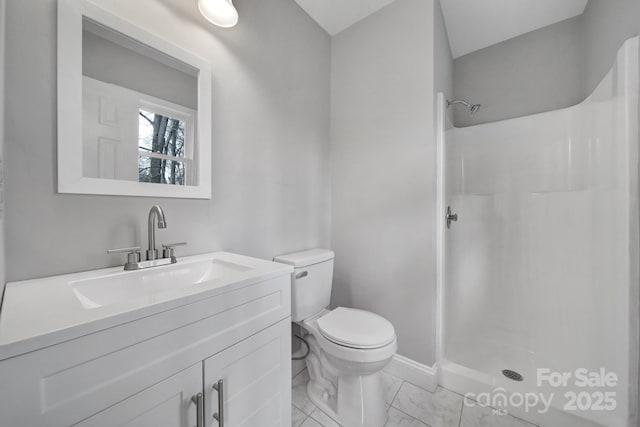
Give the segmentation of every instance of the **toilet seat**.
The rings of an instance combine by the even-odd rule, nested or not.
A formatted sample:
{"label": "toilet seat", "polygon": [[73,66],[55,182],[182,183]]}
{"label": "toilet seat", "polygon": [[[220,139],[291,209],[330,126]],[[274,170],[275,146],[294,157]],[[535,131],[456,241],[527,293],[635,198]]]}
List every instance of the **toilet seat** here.
{"label": "toilet seat", "polygon": [[[321,312],[299,323],[298,324],[316,339],[319,346],[326,354],[336,358],[351,363],[362,364],[378,363],[388,359],[394,355],[397,349],[397,340],[394,333],[390,342],[385,345],[367,348],[359,348],[338,343],[326,337],[324,333],[320,329],[318,321],[332,312],[326,309]],[[327,319],[331,320],[331,316]]]}
{"label": "toilet seat", "polygon": [[364,350],[381,348],[387,346],[395,340],[395,332],[392,324],[386,319],[376,314],[367,311],[342,307],[338,307],[317,319],[318,329],[322,336],[333,343],[345,347]]}

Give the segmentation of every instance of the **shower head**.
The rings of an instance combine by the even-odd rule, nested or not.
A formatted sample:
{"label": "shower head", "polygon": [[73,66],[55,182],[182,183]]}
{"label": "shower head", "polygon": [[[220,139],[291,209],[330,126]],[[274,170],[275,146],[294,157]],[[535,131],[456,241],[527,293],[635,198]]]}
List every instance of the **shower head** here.
{"label": "shower head", "polygon": [[447,100],[447,107],[449,107],[454,104],[460,104],[464,105],[470,109],[470,111],[471,115],[475,115],[480,109],[481,108],[481,104],[470,104],[469,102],[462,100],[457,100],[451,101]]}

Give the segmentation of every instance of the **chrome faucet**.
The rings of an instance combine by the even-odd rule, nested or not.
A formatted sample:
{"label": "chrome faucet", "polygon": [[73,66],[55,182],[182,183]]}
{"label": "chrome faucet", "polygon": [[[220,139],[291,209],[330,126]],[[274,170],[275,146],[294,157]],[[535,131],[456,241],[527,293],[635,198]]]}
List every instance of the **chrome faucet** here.
{"label": "chrome faucet", "polygon": [[156,248],[155,233],[155,225],[162,229],[167,228],[166,221],[164,212],[160,206],[155,205],[149,210],[148,221],[148,238],[149,246],[146,252],[147,258],[146,262],[141,260],[141,249],[139,246],[108,250],[107,253],[127,253],[127,262],[124,267],[125,270],[138,270],[153,267],[177,263],[178,261],[174,253],[175,247],[187,245],[186,242],[163,244],[162,258],[159,256],[159,252]]}
{"label": "chrome faucet", "polygon": [[155,223],[157,218],[158,228],[163,229],[167,227],[164,213],[161,207],[155,204],[149,211],[148,220],[148,249],[146,253],[147,257],[147,260],[155,260],[159,258],[158,253],[155,242]]}

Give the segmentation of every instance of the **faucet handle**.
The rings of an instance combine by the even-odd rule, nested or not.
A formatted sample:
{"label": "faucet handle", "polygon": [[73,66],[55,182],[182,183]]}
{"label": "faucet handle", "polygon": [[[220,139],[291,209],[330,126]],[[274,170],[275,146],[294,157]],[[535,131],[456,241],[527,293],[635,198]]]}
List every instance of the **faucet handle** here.
{"label": "faucet handle", "polygon": [[107,250],[107,254],[118,253],[127,253],[127,264],[134,264],[140,262],[140,255],[141,247],[138,246],[134,247],[130,247],[114,249]]}
{"label": "faucet handle", "polygon": [[176,243],[172,243],[160,245],[166,249],[173,248],[179,246],[183,246],[187,245],[187,242],[180,242]]}
{"label": "faucet handle", "polygon": [[187,245],[187,242],[180,242],[176,243],[164,244],[162,245],[163,249],[163,258],[171,258],[173,263],[177,262],[174,255],[174,248],[178,246],[183,246]]}

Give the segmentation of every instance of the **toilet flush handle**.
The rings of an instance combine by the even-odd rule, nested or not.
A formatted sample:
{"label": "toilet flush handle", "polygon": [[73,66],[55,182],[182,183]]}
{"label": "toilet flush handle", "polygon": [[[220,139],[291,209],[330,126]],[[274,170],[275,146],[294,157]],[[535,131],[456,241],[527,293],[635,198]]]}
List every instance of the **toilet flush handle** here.
{"label": "toilet flush handle", "polygon": [[296,279],[303,278],[307,276],[308,276],[308,271],[303,271],[301,272],[296,274],[295,277]]}

